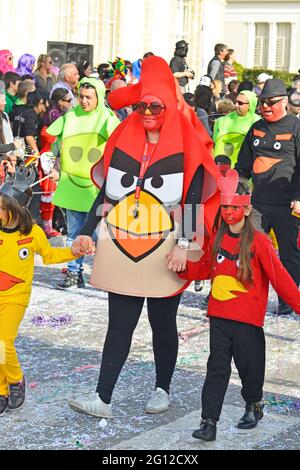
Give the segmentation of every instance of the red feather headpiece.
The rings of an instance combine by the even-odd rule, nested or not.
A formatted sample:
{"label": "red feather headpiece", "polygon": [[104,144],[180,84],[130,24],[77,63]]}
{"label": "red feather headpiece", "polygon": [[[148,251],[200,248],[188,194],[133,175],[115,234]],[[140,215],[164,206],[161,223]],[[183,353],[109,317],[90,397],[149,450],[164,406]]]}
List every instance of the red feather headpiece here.
{"label": "red feather headpiece", "polygon": [[247,206],[251,205],[251,195],[243,195],[237,194],[237,190],[239,181],[239,176],[237,170],[231,169],[227,171],[225,178],[224,175],[218,179],[218,185],[221,192],[221,205],[242,206]]}

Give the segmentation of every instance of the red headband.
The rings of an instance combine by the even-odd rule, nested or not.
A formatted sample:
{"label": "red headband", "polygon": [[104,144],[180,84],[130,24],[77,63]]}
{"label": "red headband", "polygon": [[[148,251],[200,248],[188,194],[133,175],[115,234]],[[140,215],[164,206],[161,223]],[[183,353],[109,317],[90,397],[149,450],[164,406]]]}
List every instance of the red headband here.
{"label": "red headband", "polygon": [[237,190],[239,181],[239,176],[236,170],[230,168],[227,172],[225,177],[221,176],[218,180],[218,185],[220,189],[221,193],[221,205],[247,206],[251,205],[251,195],[241,195],[237,194]]}

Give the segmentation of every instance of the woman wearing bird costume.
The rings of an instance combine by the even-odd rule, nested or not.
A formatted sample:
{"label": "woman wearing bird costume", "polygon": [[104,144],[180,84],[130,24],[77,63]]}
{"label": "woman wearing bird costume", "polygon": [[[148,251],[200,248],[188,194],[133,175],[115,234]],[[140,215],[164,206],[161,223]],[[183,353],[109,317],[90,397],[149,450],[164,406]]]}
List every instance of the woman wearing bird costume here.
{"label": "woman wearing bird costume", "polygon": [[[147,413],[159,413],[167,410],[170,402],[169,388],[176,362],[178,347],[176,315],[182,292],[190,283],[177,278],[176,272],[181,270],[185,264],[188,251],[195,258],[199,257],[199,251],[211,233],[212,224],[219,202],[216,182],[218,171],[201,135],[178,108],[174,78],[168,64],[159,57],[151,56],[143,62],[140,83],[114,91],[109,96],[109,102],[112,108],[119,109],[125,106],[136,105],[136,111],[118,126],[107,143],[102,163],[96,164],[92,170],[92,177],[96,185],[102,189],[91,211],[86,225],[74,244],[73,249],[92,249],[90,236],[98,223],[99,239],[91,279],[92,285],[109,291],[109,326],[104,347],[100,376],[95,399],[89,400],[70,401],[71,408],[79,412],[96,416],[110,417],[112,413],[110,401],[114,387],[129,352],[132,336],[140,316],[145,298],[147,298],[148,313],[153,335],[153,344],[156,369],[156,387],[146,407]],[[166,260],[172,263],[174,273],[168,270]]]}

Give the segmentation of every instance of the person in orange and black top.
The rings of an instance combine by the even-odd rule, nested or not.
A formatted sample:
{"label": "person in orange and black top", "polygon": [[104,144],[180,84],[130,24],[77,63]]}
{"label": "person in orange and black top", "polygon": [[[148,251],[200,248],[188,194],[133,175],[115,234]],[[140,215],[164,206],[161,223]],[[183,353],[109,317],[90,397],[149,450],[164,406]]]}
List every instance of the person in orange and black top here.
{"label": "person in orange and black top", "polygon": [[[300,251],[297,244],[299,225],[299,219],[291,214],[300,214],[300,122],[295,116],[287,114],[286,108],[288,102],[287,93],[284,83],[277,79],[268,79],[265,84],[260,97],[260,107],[262,115],[262,119],[253,124],[245,138],[239,154],[236,169],[241,177],[252,178],[253,182],[253,201],[255,221],[258,227],[268,233],[272,227],[278,243],[280,259],[294,281],[298,286],[300,281]],[[280,299],[276,312],[281,315],[292,313],[292,308]]]}
{"label": "person in orange and black top", "polygon": [[238,173],[234,170],[229,170],[224,177],[219,178],[218,183],[221,190],[221,208],[215,222],[215,231],[207,251],[198,262],[188,261],[186,268],[178,277],[189,280],[200,279],[211,279],[212,285],[208,306],[208,315],[210,319],[210,354],[207,365],[207,372],[202,392],[202,421],[199,429],[193,432],[193,437],[207,441],[216,440],[216,424],[219,418],[231,373],[231,362],[233,358],[242,382],[241,394],[246,403],[245,413],[238,423],[239,429],[253,429],[263,417],[263,405],[262,401],[265,370],[265,340],[263,327],[268,298],[269,282],[283,299],[300,315],[300,293],[297,286],[278,258],[271,242],[266,235],[254,229],[251,219],[251,198],[250,191],[246,184],[239,183]]}

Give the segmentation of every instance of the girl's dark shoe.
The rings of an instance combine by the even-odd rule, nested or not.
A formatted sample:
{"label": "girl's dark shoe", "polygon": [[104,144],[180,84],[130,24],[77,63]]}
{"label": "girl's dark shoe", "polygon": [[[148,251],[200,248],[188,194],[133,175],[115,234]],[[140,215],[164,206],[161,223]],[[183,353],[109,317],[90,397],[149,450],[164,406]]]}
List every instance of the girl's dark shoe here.
{"label": "girl's dark shoe", "polygon": [[0,395],[0,416],[3,416],[5,413],[8,407],[8,397],[6,396]]}
{"label": "girl's dark shoe", "polygon": [[258,403],[246,403],[245,410],[245,412],[243,416],[238,423],[238,428],[241,429],[250,429],[255,428],[259,420],[263,419],[263,410],[264,406],[265,405],[260,402],[256,402]]}
{"label": "girl's dark shoe", "polygon": [[215,441],[216,439],[217,428],[215,420],[208,418],[202,419],[199,430],[194,431],[192,435],[194,438],[201,439],[205,441]]}
{"label": "girl's dark shoe", "polygon": [[8,406],[9,410],[15,410],[20,409],[23,405],[25,401],[25,378],[24,376],[22,381],[18,383],[9,385],[9,391]]}

